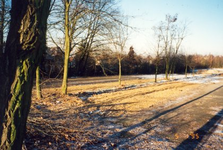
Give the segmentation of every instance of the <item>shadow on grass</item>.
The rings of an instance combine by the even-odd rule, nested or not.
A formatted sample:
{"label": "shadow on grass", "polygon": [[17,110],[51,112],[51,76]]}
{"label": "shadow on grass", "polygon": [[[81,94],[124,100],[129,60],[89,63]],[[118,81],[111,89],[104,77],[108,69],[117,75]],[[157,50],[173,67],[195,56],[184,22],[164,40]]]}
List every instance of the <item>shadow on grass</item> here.
{"label": "shadow on grass", "polygon": [[[37,112],[29,114],[30,119],[27,139],[27,143],[30,149],[37,147],[40,149],[52,148],[54,146],[60,149],[95,149],[106,149],[102,147],[107,144],[107,149],[112,149],[120,147],[120,145],[130,142],[132,146],[143,141],[138,140],[137,138],[155,129],[158,125],[150,125],[151,121],[192,103],[210,94],[223,87],[223,85],[201,96],[187,102],[176,107],[159,112],[155,114],[150,118],[143,121],[139,123],[132,125],[132,122],[123,129],[124,126],[116,127],[117,124],[112,119],[118,120],[123,119],[126,113],[125,107],[128,107],[129,103],[111,104],[113,103],[99,104],[89,103],[86,105],[79,107],[75,107],[71,106],[65,109],[61,110],[49,110],[47,106],[43,105],[40,105],[34,109]],[[133,134],[129,131],[131,131],[139,127],[144,127],[149,125],[149,127],[137,134]],[[117,105],[122,105],[121,110],[114,109]],[[137,140],[135,143],[130,141]],[[105,133],[104,129],[109,131]],[[36,143],[36,141],[40,141],[40,143]],[[42,147],[38,147],[38,145],[42,145]],[[117,117],[117,110],[119,115]],[[107,127],[111,126],[112,128]],[[35,109],[39,109],[38,111]],[[118,130],[114,130],[117,128]]]}
{"label": "shadow on grass", "polygon": [[[218,90],[223,87],[223,86],[219,86],[219,87],[203,95],[189,101],[176,107],[160,112],[152,117],[134,125],[130,126],[119,132],[115,132],[115,133],[103,139],[100,139],[97,144],[98,144],[99,147],[105,143],[109,141],[114,138],[118,138],[123,135],[124,135],[130,131],[135,129],[139,127],[141,127],[156,119],[160,117],[176,110],[185,106],[202,98]],[[156,127],[152,127],[148,130],[143,132],[138,134],[139,135],[134,135],[132,138],[128,138],[128,140],[122,141],[115,144],[115,147],[117,147],[122,144],[129,142],[132,139],[146,133],[147,132],[155,128]],[[91,143],[87,143],[81,148],[88,149],[90,145],[91,147]],[[115,148],[114,147],[114,146],[110,146],[109,149]],[[95,146],[96,144],[96,143],[94,144]]]}
{"label": "shadow on grass", "polygon": [[[122,103],[120,104],[115,104],[99,105],[91,104],[87,106],[72,108],[76,110],[71,110],[71,107],[60,110],[53,110],[48,108],[48,105],[44,104],[34,104],[32,110],[29,115],[29,118],[27,124],[27,133],[25,141],[26,145],[28,149],[42,149],[53,148],[57,147],[59,149],[81,149],[79,145],[83,144],[83,141],[91,143],[98,143],[98,139],[102,136],[104,131],[99,127],[103,124],[108,124],[113,120],[120,119],[126,113],[126,109],[121,109],[117,110],[112,108],[120,105],[124,107],[133,103]],[[107,107],[106,111],[100,111],[100,107]],[[93,112],[88,110],[93,108]],[[119,115],[112,115],[118,113]],[[59,103],[54,105],[60,105]],[[111,121],[107,120],[111,118]]]}
{"label": "shadow on grass", "polygon": [[217,124],[221,122],[223,118],[223,109],[220,111],[213,117],[204,125],[192,134],[195,135],[199,135],[196,137],[189,137],[185,140],[178,146],[177,145],[176,150],[186,150],[184,149],[192,150],[196,148],[199,144],[203,144],[201,146],[206,143],[209,138],[213,133],[217,127]]}
{"label": "shadow on grass", "polygon": [[129,131],[137,127],[142,126],[147,123],[164,115],[168,113],[178,109],[197,100],[198,100],[210,94],[219,89],[223,87],[223,86],[221,86],[201,96],[187,102],[171,109],[169,109],[160,113],[156,115],[151,118],[141,122],[141,123],[136,124],[132,126],[131,126],[128,128],[122,131],[125,131],[123,132]]}

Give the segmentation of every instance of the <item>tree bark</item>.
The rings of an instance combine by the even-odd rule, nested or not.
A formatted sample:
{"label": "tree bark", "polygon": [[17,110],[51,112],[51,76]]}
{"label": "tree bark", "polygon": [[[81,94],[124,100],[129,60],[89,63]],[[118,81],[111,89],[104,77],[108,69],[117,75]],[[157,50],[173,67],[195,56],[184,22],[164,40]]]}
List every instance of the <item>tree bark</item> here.
{"label": "tree bark", "polygon": [[37,66],[36,73],[36,93],[37,99],[41,99],[42,97],[42,93],[40,83],[41,82],[40,75],[40,66]]}
{"label": "tree bark", "polygon": [[46,31],[47,19],[49,12],[50,0],[28,0],[12,0],[11,19],[10,25],[9,32],[7,39],[3,63],[0,64],[0,72],[4,72],[0,76],[1,83],[0,88],[0,103],[1,107],[0,132],[1,139],[0,144],[0,149],[6,150],[19,150],[21,149],[25,132],[26,124],[27,119],[31,103],[31,95],[33,82],[33,78],[37,67],[44,51],[46,43]]}

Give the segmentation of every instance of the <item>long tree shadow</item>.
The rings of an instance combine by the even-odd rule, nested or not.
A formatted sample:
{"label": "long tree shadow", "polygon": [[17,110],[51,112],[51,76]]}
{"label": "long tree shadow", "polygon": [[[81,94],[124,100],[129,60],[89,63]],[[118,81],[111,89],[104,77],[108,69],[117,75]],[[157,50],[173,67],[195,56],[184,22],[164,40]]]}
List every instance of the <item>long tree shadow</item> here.
{"label": "long tree shadow", "polygon": [[[137,84],[132,85],[128,85],[120,88],[115,88],[114,90],[114,88],[102,90],[96,91],[92,91],[80,93],[76,94],[75,96],[79,97],[82,101],[88,103],[90,102],[89,99],[91,97],[94,95],[96,95],[108,93],[113,93],[126,90],[132,90],[138,88],[143,88],[153,83],[151,82],[146,82],[146,83],[135,85]],[[134,95],[135,98],[137,96],[146,95],[152,93],[174,88],[176,87],[169,87],[171,88],[166,88],[157,90],[153,90],[144,92],[140,92]],[[125,99],[131,98],[133,97],[132,95],[128,96],[125,95],[121,96],[120,96],[110,99],[110,101],[103,102],[106,103],[107,103],[120,100]],[[166,83],[169,84],[171,83]]]}
{"label": "long tree shadow", "polygon": [[[70,149],[69,143],[73,148],[72,149],[80,149],[78,146],[82,144],[83,140],[88,141],[91,143],[97,142],[98,137],[102,136],[104,133],[99,132],[96,136],[95,132],[100,130],[99,126],[106,123],[111,124],[111,129],[116,127],[112,125],[112,119],[118,120],[126,113],[126,109],[121,109],[117,110],[112,108],[119,105],[123,106],[128,105],[133,103],[123,103],[121,104],[94,105],[87,106],[88,107],[78,108],[74,111],[70,112],[70,108],[59,110],[49,109],[47,104],[37,104],[39,105],[34,104],[29,115],[27,126],[27,133],[25,141],[26,145],[29,149],[34,149],[38,146],[38,149],[46,149],[52,147],[56,145],[58,149]],[[89,107],[94,107],[98,108],[89,113]],[[108,109],[104,111],[99,111],[101,107],[108,107]],[[112,116],[112,114],[118,112],[119,115]],[[109,131],[104,132],[107,134]],[[111,119],[111,121],[108,120],[108,118]],[[47,144],[51,143],[52,145]]]}
{"label": "long tree shadow", "polygon": [[158,114],[149,119],[143,121],[139,123],[129,127],[129,128],[126,129],[120,132],[126,132],[131,130],[140,126],[142,126],[147,123],[164,115],[168,113],[178,109],[197,100],[198,100],[210,94],[223,87],[223,86],[221,86],[201,96],[187,102],[171,109],[169,109]]}
{"label": "long tree shadow", "polygon": [[176,150],[182,150],[186,149],[191,150],[195,149],[199,144],[205,144],[209,138],[213,133],[217,127],[217,124],[221,122],[223,118],[223,109],[220,111],[213,117],[204,125],[193,133],[193,135],[198,135],[193,137],[192,136],[187,138],[187,139],[183,141],[180,145],[176,147]]}
{"label": "long tree shadow", "polygon": [[[108,138],[101,139],[99,143],[97,144],[102,144],[109,141],[112,138],[121,137],[119,136],[129,132],[130,131],[139,127],[141,127],[145,125],[146,124],[147,124],[153,120],[154,120],[173,111],[174,111],[182,107],[198,100],[218,90],[223,87],[223,86],[220,86],[215,89],[203,95],[189,101],[176,107],[169,109],[159,113],[152,117],[141,122],[126,128],[124,130],[117,132],[116,132],[113,134],[107,137]],[[87,143],[81,148],[85,148],[91,145],[91,143]],[[116,144],[116,148],[117,147],[121,144],[123,144],[123,142],[120,142]],[[140,135],[144,133],[139,133]],[[112,149],[112,147],[109,148]],[[124,141],[127,142],[129,141]],[[130,137],[129,139],[131,139]]]}

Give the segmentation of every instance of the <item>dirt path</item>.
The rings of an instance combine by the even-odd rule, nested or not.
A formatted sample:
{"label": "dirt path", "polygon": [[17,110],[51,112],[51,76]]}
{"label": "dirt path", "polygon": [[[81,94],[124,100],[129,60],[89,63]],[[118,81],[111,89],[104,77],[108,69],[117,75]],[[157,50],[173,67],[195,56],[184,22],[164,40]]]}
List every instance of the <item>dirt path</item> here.
{"label": "dirt path", "polygon": [[[219,83],[197,84],[181,82],[171,82],[156,84],[143,84],[139,81],[134,81],[134,84],[137,88],[129,88],[121,87],[121,89],[107,92],[94,93],[88,96],[84,100],[71,90],[69,95],[64,97],[52,91],[46,91],[44,100],[33,100],[33,103],[28,124],[28,133],[26,142],[29,149],[139,149],[194,149],[196,148],[205,150],[208,149],[223,149],[222,145],[223,141],[222,129],[223,101],[222,102],[223,94],[222,81]],[[83,88],[86,90],[93,88],[87,86]],[[129,86],[133,83],[125,83]],[[100,88],[106,86],[101,84]]]}

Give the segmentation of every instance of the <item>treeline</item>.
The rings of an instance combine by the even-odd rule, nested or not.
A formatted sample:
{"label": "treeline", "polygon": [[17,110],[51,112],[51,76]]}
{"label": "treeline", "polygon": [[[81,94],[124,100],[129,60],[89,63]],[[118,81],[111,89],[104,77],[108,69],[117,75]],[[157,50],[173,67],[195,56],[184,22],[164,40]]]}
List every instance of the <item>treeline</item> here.
{"label": "treeline", "polygon": [[[91,52],[86,59],[81,59],[81,50],[74,55],[71,56],[69,60],[69,77],[84,76],[101,76],[114,75],[118,75],[119,71],[119,66],[117,56],[119,53],[109,50],[100,50],[100,54],[95,55],[95,53]],[[186,68],[189,73],[196,69],[217,68],[223,68],[223,56],[205,55],[194,54],[188,55],[183,54],[179,54],[173,58],[176,63],[174,73],[178,73],[183,74]],[[128,53],[122,54],[122,74],[126,75],[149,74],[155,74],[156,68],[156,60],[157,58],[150,55],[145,56],[139,55],[135,52],[133,47],[131,46]],[[56,48],[49,48],[42,62],[41,68],[42,74],[46,77],[62,77],[63,63],[63,54]],[[159,61],[158,68],[158,73],[165,73],[165,61],[164,56],[161,56]]]}

